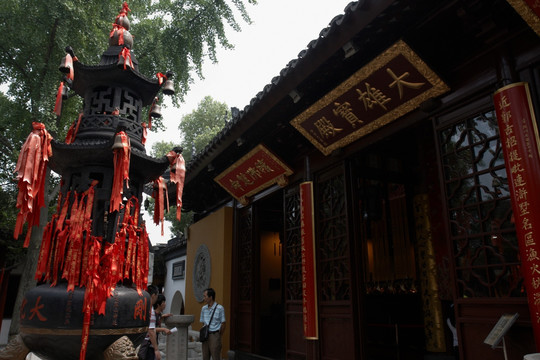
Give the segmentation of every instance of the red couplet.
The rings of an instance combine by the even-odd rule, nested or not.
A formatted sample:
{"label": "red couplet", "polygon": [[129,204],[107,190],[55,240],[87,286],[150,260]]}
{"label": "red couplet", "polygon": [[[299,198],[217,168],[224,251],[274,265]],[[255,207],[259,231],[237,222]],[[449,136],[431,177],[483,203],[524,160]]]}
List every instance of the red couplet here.
{"label": "red couplet", "polygon": [[313,182],[305,182],[300,185],[301,226],[301,234],[302,244],[301,248],[302,260],[302,274],[303,296],[303,321],[304,335],[306,339],[313,340],[318,339],[317,295],[316,286],[316,274],[314,225],[313,186]]}
{"label": "red couplet", "polygon": [[540,201],[538,201],[540,194],[540,153],[538,131],[528,85],[527,83],[521,82],[508,85],[496,91],[494,95],[494,102],[496,111],[508,178],[508,183],[511,196],[519,248],[522,265],[521,270],[523,275],[528,296],[529,307],[537,350],[540,349],[540,209]]}

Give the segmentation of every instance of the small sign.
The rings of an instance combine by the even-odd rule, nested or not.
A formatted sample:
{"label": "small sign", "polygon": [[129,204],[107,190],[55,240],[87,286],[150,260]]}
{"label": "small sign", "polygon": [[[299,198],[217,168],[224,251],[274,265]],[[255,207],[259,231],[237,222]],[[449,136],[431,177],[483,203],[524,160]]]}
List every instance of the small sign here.
{"label": "small sign", "polygon": [[214,180],[235,198],[245,205],[249,202],[249,197],[276,183],[281,186],[287,185],[288,178],[293,172],[290,168],[268,149],[263,145],[259,145],[219,175]]}
{"label": "small sign", "polygon": [[332,151],[345,146],[395,120],[418,107],[422,102],[442,94],[449,90],[448,86],[411,50],[405,42],[400,41],[366,65],[308,109],[292,120],[291,124],[325,155],[329,155]]}
{"label": "small sign", "polygon": [[176,280],[179,279],[184,279],[185,275],[185,260],[183,260],[172,264],[172,279]]}
{"label": "small sign", "polygon": [[514,314],[503,314],[498,321],[484,341],[485,344],[491,345],[492,348],[495,348],[500,342],[510,328],[515,322],[519,315],[518,313]]}

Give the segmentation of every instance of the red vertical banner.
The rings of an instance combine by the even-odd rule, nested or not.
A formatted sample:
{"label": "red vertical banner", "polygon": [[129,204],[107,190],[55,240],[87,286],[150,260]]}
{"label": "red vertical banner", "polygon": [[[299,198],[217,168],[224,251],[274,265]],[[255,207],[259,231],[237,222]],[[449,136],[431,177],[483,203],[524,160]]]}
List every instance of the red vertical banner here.
{"label": "red vertical banner", "polygon": [[310,181],[300,184],[301,231],[302,276],[303,296],[303,319],[304,337],[310,340],[314,340],[318,339],[318,319],[316,278],[315,243],[313,193],[313,183]]}
{"label": "red vertical banner", "polygon": [[521,269],[527,292],[529,307],[537,350],[540,349],[540,207],[540,144],[537,125],[527,83],[521,82],[508,85],[496,91],[494,95],[494,101],[508,178],[508,183],[511,196],[515,223],[522,266]]}

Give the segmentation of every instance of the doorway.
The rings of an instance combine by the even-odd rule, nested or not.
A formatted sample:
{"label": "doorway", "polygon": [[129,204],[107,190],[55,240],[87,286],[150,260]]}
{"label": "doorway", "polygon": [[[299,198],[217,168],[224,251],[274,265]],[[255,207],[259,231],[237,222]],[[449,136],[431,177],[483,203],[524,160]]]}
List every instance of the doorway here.
{"label": "doorway", "polygon": [[[413,201],[414,195],[423,181],[422,171],[415,171],[418,167],[418,148],[399,143],[399,139],[393,139],[391,144],[384,142],[360,154],[353,160],[352,172],[355,197],[353,214],[355,227],[356,259],[356,270],[359,275],[360,321],[364,356],[368,360],[418,359],[424,357],[426,346],[424,331],[424,312],[422,294],[420,289],[419,270]],[[410,140],[415,137],[403,137]]]}
{"label": "doorway", "polygon": [[260,332],[260,355],[272,359],[284,359],[285,326],[284,321],[282,266],[283,250],[282,246],[283,222],[283,195],[281,190],[258,202],[257,207],[258,238],[260,242],[260,260],[259,264],[260,286],[259,322]]}

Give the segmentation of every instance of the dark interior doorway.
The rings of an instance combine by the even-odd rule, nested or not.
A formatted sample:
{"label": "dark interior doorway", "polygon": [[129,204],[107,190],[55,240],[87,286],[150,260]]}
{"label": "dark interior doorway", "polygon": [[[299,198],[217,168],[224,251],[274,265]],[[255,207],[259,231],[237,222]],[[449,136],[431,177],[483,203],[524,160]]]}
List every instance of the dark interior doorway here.
{"label": "dark interior doorway", "polygon": [[283,235],[283,196],[282,191],[277,191],[258,202],[258,227],[260,246],[260,311],[259,315],[260,333],[260,355],[266,357],[274,359],[285,359],[285,326],[284,321],[282,265],[283,253],[282,243]]}

